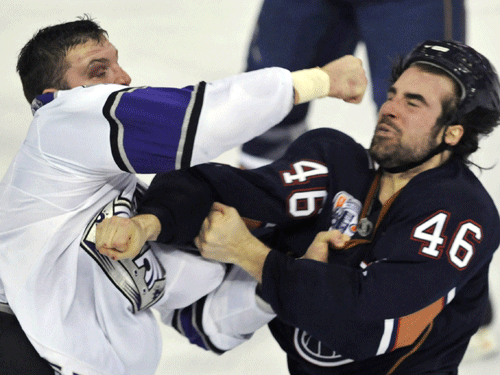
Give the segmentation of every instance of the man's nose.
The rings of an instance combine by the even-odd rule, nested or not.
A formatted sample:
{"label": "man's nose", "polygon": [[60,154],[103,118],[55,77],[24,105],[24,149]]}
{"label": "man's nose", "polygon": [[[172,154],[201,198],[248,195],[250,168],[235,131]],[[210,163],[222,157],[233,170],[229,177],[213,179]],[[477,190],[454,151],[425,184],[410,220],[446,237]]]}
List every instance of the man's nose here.
{"label": "man's nose", "polygon": [[380,108],[379,112],[379,116],[386,116],[390,117],[395,118],[399,117],[399,104],[395,98],[393,98],[386,100],[386,101]]}
{"label": "man's nose", "polygon": [[113,83],[124,85],[130,85],[131,81],[131,77],[120,67],[117,68],[117,73],[115,78],[115,82]]}

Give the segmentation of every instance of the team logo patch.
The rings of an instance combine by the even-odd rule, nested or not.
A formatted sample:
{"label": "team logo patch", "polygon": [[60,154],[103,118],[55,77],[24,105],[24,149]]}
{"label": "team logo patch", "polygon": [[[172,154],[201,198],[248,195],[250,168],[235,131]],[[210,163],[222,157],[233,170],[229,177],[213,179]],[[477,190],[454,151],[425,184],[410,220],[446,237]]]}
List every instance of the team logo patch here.
{"label": "team logo patch", "polygon": [[366,237],[371,234],[374,227],[373,223],[369,220],[366,218],[362,218],[359,222],[357,227],[357,231],[360,236],[362,237]]}
{"label": "team logo patch", "polygon": [[337,230],[352,237],[356,231],[356,227],[362,207],[361,202],[348,193],[343,191],[337,193],[333,200],[331,224],[329,230]]}
{"label": "team logo patch", "polygon": [[334,367],[344,365],[353,362],[353,360],[345,357],[333,350],[328,348],[320,341],[312,337],[306,332],[296,328],[294,335],[294,342],[297,352],[307,361],[318,366],[325,367]]}

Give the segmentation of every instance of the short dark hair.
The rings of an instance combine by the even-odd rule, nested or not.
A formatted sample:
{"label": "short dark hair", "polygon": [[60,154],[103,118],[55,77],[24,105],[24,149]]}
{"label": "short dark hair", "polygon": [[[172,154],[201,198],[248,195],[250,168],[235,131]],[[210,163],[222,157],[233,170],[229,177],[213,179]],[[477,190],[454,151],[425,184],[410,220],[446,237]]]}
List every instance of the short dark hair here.
{"label": "short dark hair", "polygon": [[100,43],[109,34],[87,15],[84,15],[76,21],[59,24],[51,26],[41,29],[35,33],[31,40],[23,47],[19,55],[16,69],[21,78],[24,94],[29,103],[33,101],[35,97],[43,93],[45,89],[50,88],[63,89],[68,88],[64,78],[65,73],[69,67],[65,59],[69,50],[78,45],[83,44],[90,40]]}
{"label": "short dark hair", "polygon": [[[442,126],[460,124],[464,129],[464,133],[458,144],[451,148],[453,155],[469,165],[475,164],[469,160],[469,156],[479,148],[479,140],[483,137],[491,133],[498,124],[500,116],[500,112],[478,107],[457,119],[457,114],[460,104],[461,88],[457,81],[444,70],[436,66],[423,62],[416,62],[411,65],[416,66],[423,71],[438,75],[447,76],[454,82],[454,98],[448,98],[443,101],[442,106],[442,112],[440,116],[437,120],[437,125]],[[394,63],[390,80],[390,85],[394,84],[406,69],[404,58],[400,58]]]}

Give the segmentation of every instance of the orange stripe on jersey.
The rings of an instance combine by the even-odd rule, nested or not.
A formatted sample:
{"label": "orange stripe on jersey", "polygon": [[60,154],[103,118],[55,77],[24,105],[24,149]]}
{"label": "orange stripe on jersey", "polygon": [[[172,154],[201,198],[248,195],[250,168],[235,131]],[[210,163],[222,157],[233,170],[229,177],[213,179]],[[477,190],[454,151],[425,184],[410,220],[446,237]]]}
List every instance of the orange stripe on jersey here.
{"label": "orange stripe on jersey", "polygon": [[255,220],[243,217],[242,218],[242,219],[250,231],[253,230],[257,229],[261,227],[263,223],[260,221]]}
{"label": "orange stripe on jersey", "polygon": [[[346,250],[358,245],[363,244],[370,243],[372,239],[373,239],[378,228],[390,208],[392,204],[400,193],[402,189],[400,189],[389,198],[383,205],[376,222],[373,230],[371,234],[370,239],[356,239],[347,241],[341,249],[345,249]],[[364,218],[366,218],[373,204],[374,199],[377,199],[378,195],[380,179],[381,173],[379,172],[375,177],[374,181],[373,181],[363,206],[359,222]]]}
{"label": "orange stripe on jersey", "polygon": [[392,351],[399,348],[413,344],[426,328],[443,309],[445,305],[445,300],[444,297],[430,305],[414,313],[398,319],[398,323],[397,334],[394,346],[391,350]]}
{"label": "orange stripe on jersey", "polygon": [[431,322],[428,327],[428,328],[418,343],[407,353],[400,358],[399,359],[389,371],[386,375],[392,375],[396,369],[400,366],[402,362],[418,350],[420,347],[425,341],[429,335],[433,327],[433,322]]}

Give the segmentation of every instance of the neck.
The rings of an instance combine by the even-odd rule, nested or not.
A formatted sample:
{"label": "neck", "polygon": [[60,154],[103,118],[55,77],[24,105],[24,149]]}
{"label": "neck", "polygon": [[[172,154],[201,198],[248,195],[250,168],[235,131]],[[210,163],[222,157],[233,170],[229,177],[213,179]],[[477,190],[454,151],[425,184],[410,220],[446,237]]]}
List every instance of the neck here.
{"label": "neck", "polygon": [[380,182],[379,200],[382,204],[386,203],[388,199],[401,189],[415,176],[427,170],[438,167],[445,163],[451,157],[451,151],[445,151],[436,155],[424,163],[416,167],[400,173],[391,173],[383,169],[383,171]]}

